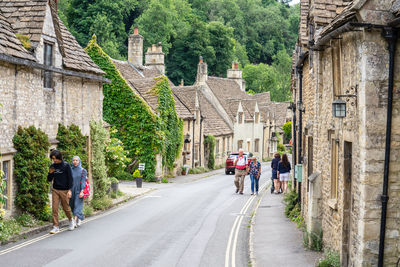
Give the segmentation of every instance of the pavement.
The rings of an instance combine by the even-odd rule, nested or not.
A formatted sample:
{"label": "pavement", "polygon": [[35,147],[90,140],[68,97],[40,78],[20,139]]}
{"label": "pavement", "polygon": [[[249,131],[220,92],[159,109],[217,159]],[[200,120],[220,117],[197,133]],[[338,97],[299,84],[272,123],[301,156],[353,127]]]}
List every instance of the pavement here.
{"label": "pavement", "polygon": [[250,237],[250,256],[253,262],[252,267],[257,266],[261,267],[274,266],[284,267],[289,266],[303,267],[315,266],[316,261],[322,257],[322,253],[308,250],[304,248],[302,234],[301,230],[297,228],[296,223],[292,222],[285,216],[284,211],[285,205],[283,201],[283,195],[270,194],[270,188],[267,188],[263,193],[260,201],[256,209],[255,218],[253,222]]}

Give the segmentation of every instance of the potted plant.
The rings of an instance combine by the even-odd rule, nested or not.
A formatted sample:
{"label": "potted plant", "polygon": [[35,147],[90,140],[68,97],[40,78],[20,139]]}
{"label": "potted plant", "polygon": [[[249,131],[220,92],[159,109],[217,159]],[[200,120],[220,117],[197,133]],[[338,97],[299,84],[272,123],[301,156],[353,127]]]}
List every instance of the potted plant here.
{"label": "potted plant", "polygon": [[136,181],[137,188],[142,188],[142,178],[139,170],[137,168],[137,171],[136,169],[132,175],[133,177]]}
{"label": "potted plant", "polygon": [[118,190],[119,180],[113,177],[109,180],[111,180],[111,188],[112,192],[117,193]]}
{"label": "potted plant", "polygon": [[186,170],[185,166],[182,166],[181,169],[181,175],[186,175]]}

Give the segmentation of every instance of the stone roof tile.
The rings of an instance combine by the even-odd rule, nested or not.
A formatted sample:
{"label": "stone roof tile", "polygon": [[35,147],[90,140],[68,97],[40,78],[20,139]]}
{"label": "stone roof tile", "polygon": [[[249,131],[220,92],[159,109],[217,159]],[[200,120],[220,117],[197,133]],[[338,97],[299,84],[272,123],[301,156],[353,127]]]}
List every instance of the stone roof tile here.
{"label": "stone roof tile", "polygon": [[[44,22],[46,14],[46,9],[48,0],[0,0],[0,10],[9,22],[16,33],[28,36],[33,45],[38,44],[40,41]],[[105,74],[91,59],[68,30],[59,18],[55,9],[55,5],[53,5],[51,9],[58,42],[61,51],[63,55],[63,62],[65,67],[71,69],[84,72],[91,72],[97,74]]]}
{"label": "stone roof tile", "polygon": [[15,33],[10,24],[2,14],[0,11],[0,54],[4,54],[9,56],[36,61],[36,59],[24,48],[22,44],[16,36]]}

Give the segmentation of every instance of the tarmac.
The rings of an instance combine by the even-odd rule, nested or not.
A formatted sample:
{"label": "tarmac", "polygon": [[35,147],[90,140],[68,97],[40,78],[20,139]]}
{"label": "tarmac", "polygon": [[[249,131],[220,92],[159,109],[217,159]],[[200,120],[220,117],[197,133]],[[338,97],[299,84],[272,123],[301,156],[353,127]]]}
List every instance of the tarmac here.
{"label": "tarmac", "polygon": [[322,253],[309,250],[303,246],[303,239],[301,230],[297,228],[297,225],[285,216],[284,211],[285,206],[282,194],[276,195],[270,193],[270,189],[268,188],[262,192],[260,202],[256,208],[251,229],[250,240],[250,255],[252,262],[251,266],[268,267],[283,267],[290,266],[303,267],[315,266],[318,259],[323,257]]}

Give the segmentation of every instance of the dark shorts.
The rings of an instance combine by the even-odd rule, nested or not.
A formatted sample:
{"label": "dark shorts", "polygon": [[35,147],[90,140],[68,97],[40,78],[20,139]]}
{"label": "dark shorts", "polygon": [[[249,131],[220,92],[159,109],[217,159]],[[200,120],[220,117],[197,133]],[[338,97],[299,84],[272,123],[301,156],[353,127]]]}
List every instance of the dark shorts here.
{"label": "dark shorts", "polygon": [[273,170],[272,171],[272,179],[278,179],[277,176],[277,171]]}

